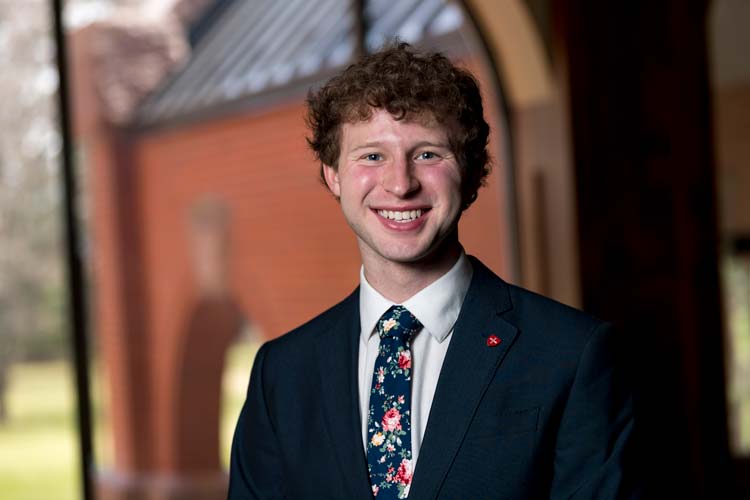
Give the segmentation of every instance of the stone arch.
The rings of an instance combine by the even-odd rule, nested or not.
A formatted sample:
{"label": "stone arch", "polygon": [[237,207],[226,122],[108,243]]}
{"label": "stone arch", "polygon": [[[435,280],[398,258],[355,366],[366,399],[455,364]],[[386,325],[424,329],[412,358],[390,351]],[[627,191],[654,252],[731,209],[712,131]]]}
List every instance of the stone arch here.
{"label": "stone arch", "polygon": [[517,108],[548,101],[553,98],[553,85],[550,65],[545,53],[542,39],[534,24],[528,9],[522,0],[463,0],[464,7],[471,15],[500,73],[506,96],[512,107]]}
{"label": "stone arch", "polygon": [[473,20],[497,74],[509,118],[510,134],[519,229],[520,275],[513,281],[572,305],[580,306],[580,281],[578,274],[574,178],[572,168],[572,152],[569,145],[569,119],[561,86],[544,47],[544,42],[524,0],[462,0],[463,6]]}

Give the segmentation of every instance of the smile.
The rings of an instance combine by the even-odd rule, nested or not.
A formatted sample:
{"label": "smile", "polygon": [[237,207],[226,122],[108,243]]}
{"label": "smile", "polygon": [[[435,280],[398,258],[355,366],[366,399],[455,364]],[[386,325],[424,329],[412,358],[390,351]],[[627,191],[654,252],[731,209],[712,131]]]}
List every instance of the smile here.
{"label": "smile", "polygon": [[423,212],[420,208],[416,210],[404,211],[378,210],[377,212],[380,216],[389,220],[400,222],[410,222],[417,219],[421,216]]}

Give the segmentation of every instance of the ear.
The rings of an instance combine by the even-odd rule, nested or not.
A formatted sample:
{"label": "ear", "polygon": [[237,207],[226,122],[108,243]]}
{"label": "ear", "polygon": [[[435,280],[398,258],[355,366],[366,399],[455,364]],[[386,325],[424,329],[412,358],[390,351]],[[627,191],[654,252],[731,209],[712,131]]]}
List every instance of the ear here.
{"label": "ear", "polygon": [[328,187],[331,192],[338,198],[340,198],[340,191],[339,175],[337,169],[331,166],[327,165],[323,165],[323,171],[325,180]]}

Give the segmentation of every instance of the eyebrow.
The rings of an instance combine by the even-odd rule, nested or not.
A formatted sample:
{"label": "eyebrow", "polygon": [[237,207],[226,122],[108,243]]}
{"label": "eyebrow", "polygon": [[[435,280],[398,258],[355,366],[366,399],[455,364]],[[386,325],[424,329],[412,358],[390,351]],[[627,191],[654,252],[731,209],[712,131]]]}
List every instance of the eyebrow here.
{"label": "eyebrow", "polygon": [[437,142],[423,141],[416,144],[415,144],[412,150],[417,149],[423,147],[432,147],[439,148],[450,149],[450,147],[447,143]]}
{"label": "eyebrow", "polygon": [[[442,148],[450,150],[451,149],[449,145],[445,143],[440,142],[420,141],[411,147],[410,150],[411,151],[424,147]],[[379,141],[372,141],[374,142],[369,142],[356,146],[350,150],[354,152],[364,149],[376,147],[383,147],[383,143]]]}
{"label": "eyebrow", "polygon": [[373,142],[369,142],[356,146],[350,150],[353,152],[357,151],[361,149],[365,149],[375,147],[382,147],[382,142],[377,141]]}

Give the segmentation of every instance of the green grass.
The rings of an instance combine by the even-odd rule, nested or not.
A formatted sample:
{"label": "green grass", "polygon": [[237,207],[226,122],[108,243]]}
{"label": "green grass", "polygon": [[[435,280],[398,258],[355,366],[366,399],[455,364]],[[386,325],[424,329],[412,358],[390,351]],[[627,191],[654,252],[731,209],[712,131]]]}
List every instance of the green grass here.
{"label": "green grass", "polygon": [[2,498],[6,500],[71,500],[79,498],[77,436],[74,421],[74,399],[71,369],[64,361],[40,363],[17,364],[11,367],[7,399],[9,417],[5,424],[0,425],[0,488]]}
{"label": "green grass", "polygon": [[[80,498],[78,440],[75,419],[75,398],[71,367],[65,360],[40,363],[18,363],[11,367],[7,397],[9,417],[5,424],[0,424],[0,500],[72,500]],[[232,434],[244,398],[251,366],[257,346],[246,342],[236,344],[228,350],[224,375],[220,438],[222,463],[228,467]],[[112,437],[106,409],[107,390],[96,364],[92,370],[92,403],[95,423],[94,438],[96,461],[99,466],[112,467]]]}

